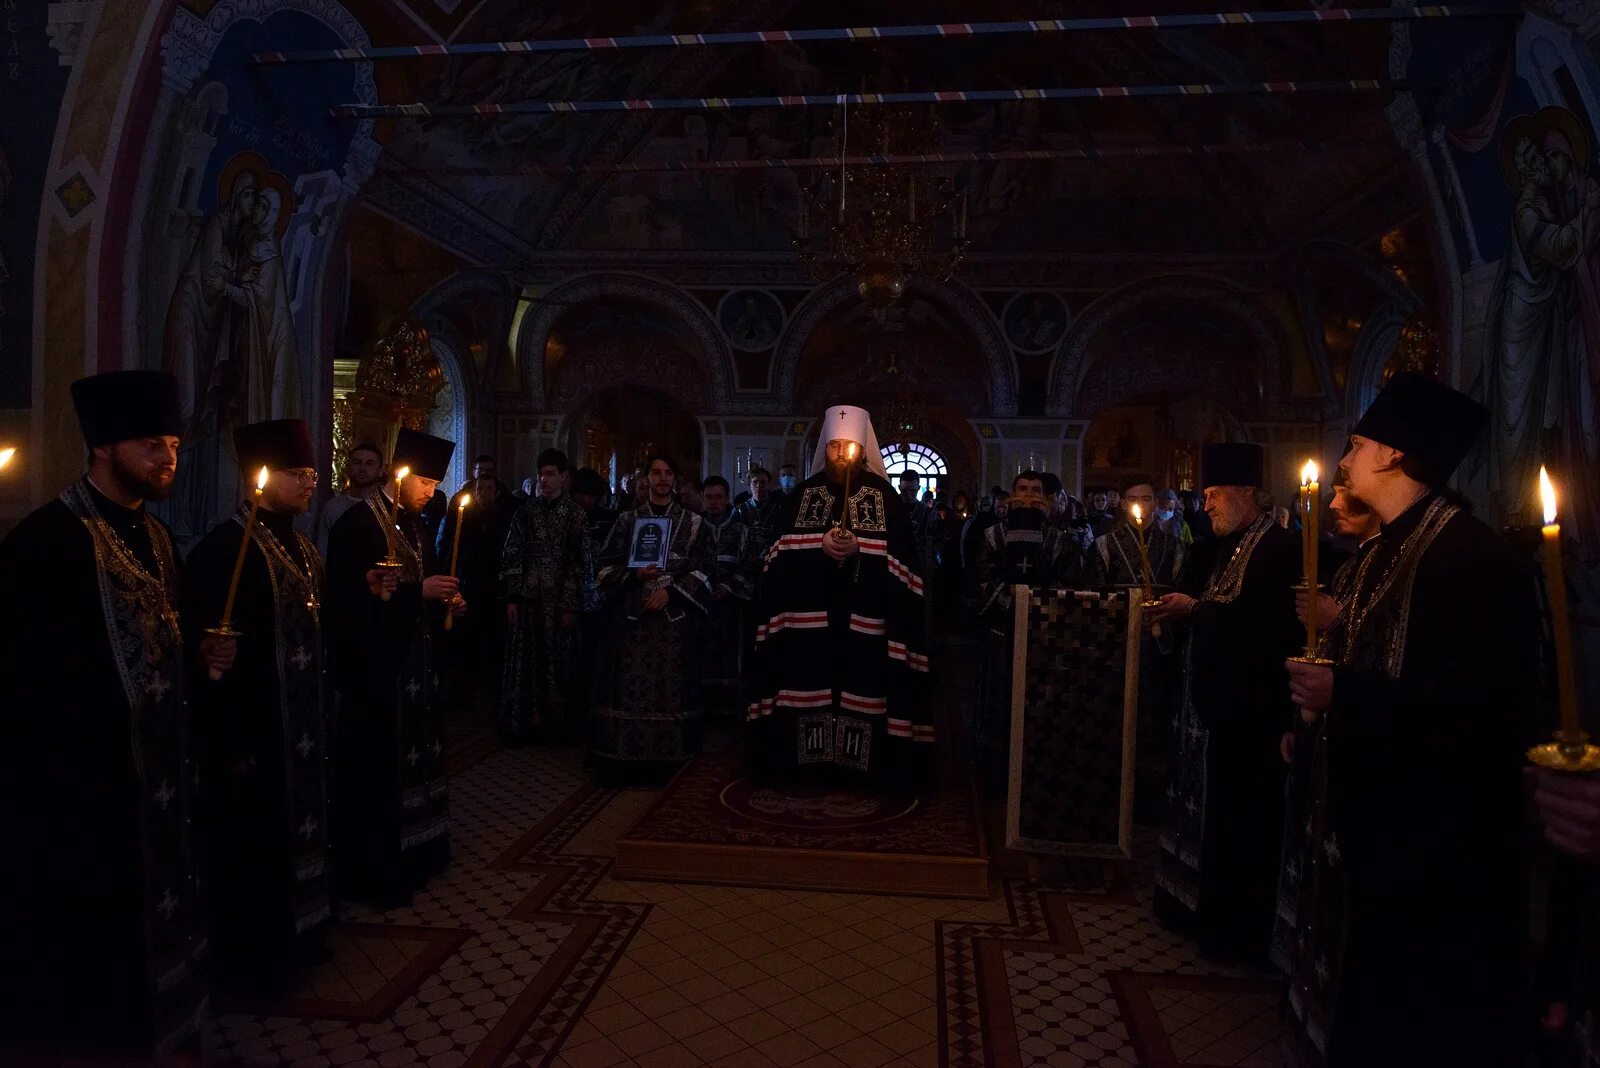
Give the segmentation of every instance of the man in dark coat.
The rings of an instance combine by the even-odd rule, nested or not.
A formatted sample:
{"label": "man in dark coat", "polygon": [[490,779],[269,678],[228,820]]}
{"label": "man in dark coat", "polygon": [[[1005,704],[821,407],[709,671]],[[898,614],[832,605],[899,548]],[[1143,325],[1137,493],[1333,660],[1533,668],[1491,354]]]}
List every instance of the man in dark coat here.
{"label": "man in dark coat", "polygon": [[1164,923],[1194,932],[1208,952],[1263,963],[1267,958],[1282,841],[1285,771],[1279,741],[1294,714],[1283,693],[1283,660],[1299,650],[1302,633],[1294,614],[1294,589],[1301,575],[1298,537],[1274,523],[1263,498],[1264,458],[1259,445],[1226,442],[1203,449],[1201,478],[1208,512],[1218,536],[1189,568],[1188,592],[1167,593],[1146,615],[1147,623],[1183,626],[1184,638],[1165,819],[1159,843],[1155,910]]}
{"label": "man in dark coat", "polygon": [[327,710],[325,706],[321,614],[323,564],[313,542],[294,528],[295,519],[309,509],[318,477],[310,427],[301,419],[284,419],[242,426],[234,434],[240,471],[252,489],[259,469],[269,472],[253,524],[248,504],[205,536],[189,555],[184,572],[184,628],[190,648],[197,648],[223,615],[231,579],[247,524],[251,532],[229,624],[240,633],[235,667],[214,680],[204,669],[191,672],[198,755],[207,792],[203,821],[212,908],[210,931],[217,979],[222,988],[272,994],[286,986],[295,964],[318,958],[331,914],[329,843]]}
{"label": "man in dark coat", "polygon": [[449,836],[442,714],[434,699],[433,628],[447,610],[462,616],[467,608],[456,579],[442,574],[419,516],[447,471],[454,443],[405,428],[400,430],[389,467],[396,475],[379,495],[346,512],[330,534],[327,611],[331,670],[341,701],[335,741],[335,842],[339,894],[387,907],[408,901],[412,892],[449,862]]}
{"label": "man in dark coat", "polygon": [[[500,556],[519,504],[507,486],[497,478],[495,458],[482,454],[474,463],[473,478],[451,497],[436,543],[436,559],[447,574],[456,542],[456,526],[461,528],[457,570],[463,598],[483,609],[460,618],[441,642],[447,653],[441,677],[448,681],[448,698],[454,707],[469,708],[487,718],[498,703],[506,631],[503,613],[486,609],[498,598]],[[461,502],[470,498],[464,510]]]}
{"label": "man in dark coat", "polygon": [[1379,514],[1382,532],[1362,554],[1326,654],[1334,666],[1289,662],[1290,694],[1305,716],[1324,721],[1313,762],[1309,849],[1290,982],[1292,1060],[1312,1065],[1517,1065],[1525,930],[1521,764],[1526,686],[1536,677],[1531,579],[1499,536],[1469,514],[1444,485],[1483,429],[1488,413],[1474,401],[1422,375],[1395,375],[1354,428],[1343,463],[1351,492]]}
{"label": "man in dark coat", "polygon": [[[88,474],[25,518],[0,545],[0,664],[0,706],[7,710],[8,737],[0,752],[0,811],[6,812],[6,876],[0,880],[0,1036],[39,1044],[44,1054],[81,1052],[117,1058],[166,1053],[195,1037],[206,1006],[207,972],[204,899],[193,822],[201,808],[190,740],[176,563],[168,530],[144,509],[172,492],[182,421],[174,379],[156,372],[114,372],[74,382],[72,397],[90,454]],[[206,639],[199,652],[208,667],[231,667],[237,647],[227,639]]]}

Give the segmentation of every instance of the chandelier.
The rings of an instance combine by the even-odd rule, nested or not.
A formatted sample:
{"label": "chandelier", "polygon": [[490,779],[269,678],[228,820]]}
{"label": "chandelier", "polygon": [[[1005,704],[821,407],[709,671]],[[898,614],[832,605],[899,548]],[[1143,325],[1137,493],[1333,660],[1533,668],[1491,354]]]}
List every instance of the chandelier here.
{"label": "chandelier", "polygon": [[884,382],[888,389],[888,400],[878,414],[878,426],[883,430],[879,440],[894,447],[902,457],[909,454],[911,443],[926,436],[928,419],[928,408],[925,398],[907,379],[898,365],[898,352],[891,348],[887,353],[887,363],[884,373]]}
{"label": "chandelier", "polygon": [[[872,107],[863,118],[856,118],[861,163],[850,163],[850,121],[847,111],[840,125],[840,167],[801,189],[794,249],[819,283],[845,274],[855,278],[860,296],[880,324],[914,277],[945,282],[961,262],[967,246],[965,201],[950,178],[896,169],[880,160],[887,155],[927,153],[935,143],[937,128],[932,111]],[[814,228],[820,239],[813,242]]]}

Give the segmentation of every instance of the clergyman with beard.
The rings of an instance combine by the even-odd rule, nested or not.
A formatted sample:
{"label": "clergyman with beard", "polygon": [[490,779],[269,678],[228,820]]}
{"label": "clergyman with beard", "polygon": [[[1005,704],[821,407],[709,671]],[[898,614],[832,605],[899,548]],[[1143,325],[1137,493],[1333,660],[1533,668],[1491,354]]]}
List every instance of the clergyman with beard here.
{"label": "clergyman with beard", "polygon": [[310,428],[303,419],[281,419],[246,425],[233,434],[244,489],[253,488],[258,469],[269,471],[254,524],[245,504],[203,538],[189,555],[184,570],[184,629],[192,648],[219,621],[247,525],[250,533],[230,624],[239,632],[239,655],[233,669],[213,679],[205,670],[191,671],[189,687],[195,712],[196,752],[207,791],[204,818],[214,971],[220,989],[271,996],[286,988],[296,965],[320,958],[332,914],[329,863],[328,747],[321,616],[324,565],[311,539],[295,530],[295,519],[308,510],[319,477]]}
{"label": "clergyman with beard", "polygon": [[[329,535],[334,525],[350,507],[365,501],[377,493],[387,476],[382,454],[376,445],[370,441],[363,441],[351,449],[346,466],[347,485],[345,491],[323,505],[318,518],[316,542],[320,551],[326,555]],[[244,471],[245,477],[249,477],[249,471]]]}
{"label": "clergyman with beard", "polygon": [[1276,524],[1262,494],[1265,458],[1259,445],[1223,442],[1201,450],[1201,485],[1216,537],[1197,551],[1183,581],[1189,592],[1166,593],[1146,616],[1148,622],[1178,627],[1184,638],[1165,818],[1159,842],[1155,912],[1168,926],[1191,931],[1209,953],[1249,961],[1266,961],[1273,914],[1282,834],[1285,770],[1279,751],[1282,734],[1295,714],[1286,697],[1285,658],[1298,653],[1302,631],[1294,614],[1294,588],[1300,577],[1299,537]]}
{"label": "clergyman with beard", "polygon": [[[70,390],[89,452],[87,474],[24,519],[0,545],[0,593],[8,606],[0,626],[0,704],[8,711],[6,744],[0,747],[0,802],[7,813],[8,874],[0,882],[0,1033],[14,1040],[60,1043],[120,1059],[162,1054],[192,1041],[204,1010],[207,972],[205,914],[198,876],[194,820],[200,809],[185,695],[185,650],[179,621],[178,572],[170,533],[144,506],[169,497],[176,471],[182,419],[174,379],[160,372],[124,371],[79,380]],[[237,650],[232,641],[206,639],[197,648],[204,665],[226,671]]]}
{"label": "clergyman with beard", "polygon": [[910,793],[926,783],[935,741],[930,695],[924,583],[907,503],[891,489],[870,417],[860,407],[836,405],[825,414],[810,475],[782,505],[775,530],[781,535],[769,553],[755,613],[757,629],[749,673],[749,757],[755,775],[774,785],[831,783],[882,793]]}

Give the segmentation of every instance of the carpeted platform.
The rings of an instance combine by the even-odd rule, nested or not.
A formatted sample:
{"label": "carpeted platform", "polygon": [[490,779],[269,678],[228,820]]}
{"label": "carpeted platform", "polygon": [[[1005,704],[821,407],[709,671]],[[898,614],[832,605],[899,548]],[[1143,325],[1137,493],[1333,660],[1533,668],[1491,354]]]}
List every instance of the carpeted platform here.
{"label": "carpeted platform", "polygon": [[708,752],[685,766],[641,819],[616,843],[616,878],[708,882],[788,889],[914,893],[931,896],[984,897],[988,891],[988,853],[971,784],[915,799],[893,799],[830,788],[779,790],[758,788],[746,777],[738,755]]}

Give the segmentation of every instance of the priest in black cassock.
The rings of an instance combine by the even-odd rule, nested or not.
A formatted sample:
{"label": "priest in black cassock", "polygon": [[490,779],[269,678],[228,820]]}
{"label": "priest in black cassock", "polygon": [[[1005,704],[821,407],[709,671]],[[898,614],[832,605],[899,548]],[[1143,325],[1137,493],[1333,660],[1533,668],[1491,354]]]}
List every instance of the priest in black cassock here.
{"label": "priest in black cassock", "polygon": [[[208,795],[202,821],[212,908],[210,925],[216,976],[220,988],[271,993],[285,987],[295,964],[319,957],[331,915],[329,847],[327,709],[324,702],[322,611],[323,563],[313,542],[294,528],[295,519],[309,509],[317,481],[317,465],[308,424],[297,418],[241,426],[234,435],[240,473],[251,492],[259,468],[269,472],[244,559],[230,626],[240,632],[235,667],[213,680],[205,669],[190,671],[197,751]],[[184,631],[193,649],[220,620],[250,512],[248,503],[204,537],[189,555],[184,572]]]}
{"label": "priest in black cassock", "polygon": [[619,515],[597,562],[599,587],[610,597],[603,677],[594,711],[593,755],[607,773],[658,774],[698,753],[702,736],[699,655],[696,644],[709,604],[709,580],[716,550],[703,518],[683,508],[672,496],[678,478],[675,461],[658,453],[647,465],[647,496],[644,503]]}
{"label": "priest in black cassock", "polygon": [[1487,422],[1487,412],[1473,400],[1433,380],[1407,372],[1393,377],[1355,427],[1345,456],[1350,491],[1379,514],[1382,532],[1361,555],[1337,628],[1323,650],[1335,667],[1289,663],[1290,693],[1307,717],[1322,717],[1323,727],[1313,760],[1310,845],[1290,982],[1292,1060],[1303,1065],[1518,1065],[1525,923],[1521,771],[1527,691],[1536,675],[1531,577],[1505,543],[1444,486]]}
{"label": "priest in black cassock", "polygon": [[907,507],[889,485],[870,416],[860,408],[839,405],[826,411],[810,476],[784,504],[758,596],[756,643],[750,672],[749,751],[755,774],[769,781],[832,781],[880,791],[905,792],[915,789],[930,761],[935,735],[931,709],[923,582]]}
{"label": "priest in black cassock", "polygon": [[[0,1036],[39,1044],[39,1053],[83,1052],[119,1058],[166,1052],[193,1039],[205,1010],[208,973],[205,907],[193,821],[202,807],[191,745],[178,595],[179,577],[170,535],[145,509],[146,502],[164,500],[173,489],[182,420],[175,380],[163,373],[135,371],[99,375],[73,383],[71,393],[89,452],[89,472],[24,519],[0,545],[0,686],[8,734],[0,752],[0,811],[7,813],[6,874],[0,881]],[[237,649],[230,640],[210,639],[198,651],[207,666],[230,668]]]}
{"label": "priest in black cassock", "polygon": [[[334,526],[329,539],[327,616],[331,670],[340,698],[334,750],[334,840],[339,894],[385,906],[401,903],[449,861],[449,836],[442,713],[434,698],[433,628],[447,610],[460,616],[467,609],[457,579],[441,573],[420,515],[447,471],[454,443],[403,427],[399,432],[389,469],[397,475],[408,468],[405,479],[392,478],[382,492],[347,511]],[[398,567],[378,566],[387,560],[398,561]]]}
{"label": "priest in black cassock", "polygon": [[1081,575],[1082,561],[1078,543],[1064,529],[1049,522],[1043,475],[1030,469],[1019,472],[1014,478],[1011,496],[1001,503],[1002,519],[982,533],[972,568],[973,578],[972,600],[979,623],[980,656],[971,730],[974,762],[982,794],[991,800],[1005,797],[1010,761],[1014,614],[1012,589],[1019,584],[1036,589],[1071,588]]}
{"label": "priest in black cassock", "polygon": [[1298,652],[1303,634],[1294,613],[1294,589],[1300,577],[1299,537],[1276,524],[1261,492],[1265,459],[1259,445],[1225,442],[1202,449],[1201,476],[1205,505],[1217,537],[1196,551],[1184,592],[1167,593],[1146,615],[1147,622],[1181,627],[1184,639],[1164,823],[1159,840],[1155,906],[1164,923],[1193,932],[1207,952],[1252,961],[1266,961],[1282,842],[1285,773],[1279,742],[1295,711],[1285,699],[1283,659]]}

